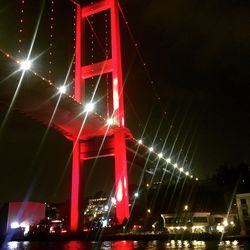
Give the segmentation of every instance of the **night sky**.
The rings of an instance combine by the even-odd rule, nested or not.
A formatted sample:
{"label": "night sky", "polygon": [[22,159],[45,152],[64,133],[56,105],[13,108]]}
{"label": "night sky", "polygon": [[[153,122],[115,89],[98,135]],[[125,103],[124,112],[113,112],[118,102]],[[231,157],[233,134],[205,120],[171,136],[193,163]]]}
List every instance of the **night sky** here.
{"label": "night sky", "polygon": [[[250,31],[250,2],[245,0],[206,0],[172,1],[168,0],[148,1],[137,0],[129,1],[121,0],[120,3],[135,39],[133,42],[125,24],[121,22],[123,66],[123,73],[125,84],[125,108],[127,124],[136,139],[142,137],[146,145],[153,145],[165,155],[171,154],[171,158],[184,166],[203,179],[212,175],[219,166],[224,164],[233,165],[250,162],[250,132],[249,128],[250,118]],[[63,201],[70,196],[70,164],[68,160],[72,144],[55,131],[50,130],[43,145],[39,150],[41,139],[45,133],[46,127],[18,113],[11,113],[7,123],[0,133],[0,203],[4,201],[23,199]],[[65,77],[73,55],[73,5],[67,0],[55,0],[54,13],[53,54],[51,79],[59,85]],[[17,56],[20,22],[20,2],[16,0],[1,0],[0,15],[0,48]],[[33,67],[48,78],[49,44],[51,10],[50,1],[44,1],[44,9],[31,56],[39,56]],[[43,1],[25,0],[23,45],[22,54],[29,46]],[[0,122],[4,119],[7,108],[0,106]],[[110,161],[102,162],[101,174],[109,172],[106,168]],[[110,179],[114,178],[111,171],[105,185],[110,186]],[[72,80],[73,75],[72,70],[68,81]],[[101,186],[96,185],[95,191],[100,190]],[[166,146],[162,147],[167,137]],[[136,42],[139,53],[135,49]]]}

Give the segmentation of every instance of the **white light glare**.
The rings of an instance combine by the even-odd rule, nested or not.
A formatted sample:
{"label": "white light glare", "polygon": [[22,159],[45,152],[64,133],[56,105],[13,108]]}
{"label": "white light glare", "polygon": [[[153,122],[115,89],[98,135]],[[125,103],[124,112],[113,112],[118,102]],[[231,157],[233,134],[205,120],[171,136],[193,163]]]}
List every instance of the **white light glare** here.
{"label": "white light glare", "polygon": [[222,223],[224,227],[227,227],[228,226],[228,222],[227,219],[224,219],[223,223]]}
{"label": "white light glare", "polygon": [[173,165],[175,169],[176,168],[179,166],[176,164]]}
{"label": "white light glare", "polygon": [[21,227],[20,226],[18,222],[12,222],[11,224],[11,228],[14,229]]}
{"label": "white light glare", "polygon": [[85,105],[85,107],[84,111],[87,112],[92,112],[94,109],[94,104],[93,103],[89,103]]}
{"label": "white light glare", "polygon": [[138,141],[138,144],[142,144],[142,140],[140,138]]}
{"label": "white light glare", "polygon": [[150,147],[149,150],[151,152],[154,150],[153,147]]}
{"label": "white light glare", "polygon": [[109,118],[107,121],[107,125],[113,125],[114,121],[113,118]]}
{"label": "white light glare", "polygon": [[136,199],[139,195],[138,192],[137,192],[134,194],[134,195]]}
{"label": "white light glare", "polygon": [[181,172],[184,170],[182,167],[178,170]]}
{"label": "white light glare", "polygon": [[224,226],[222,225],[217,225],[216,228],[218,232],[223,232],[224,230]]}
{"label": "white light glare", "polygon": [[23,223],[19,226],[23,228],[24,228],[24,233],[26,236],[29,231],[30,226],[28,225],[29,224]]}
{"label": "white light glare", "polygon": [[59,92],[59,93],[64,94],[66,93],[66,87],[67,86],[63,85],[58,88]]}
{"label": "white light glare", "polygon": [[162,158],[163,156],[162,152],[161,154],[160,152],[158,155],[159,158]]}
{"label": "white light glare", "polygon": [[188,170],[185,174],[188,176],[189,174]]}
{"label": "white light glare", "polygon": [[31,67],[31,61],[27,60],[25,60],[20,63],[21,67],[22,68],[20,69],[25,71],[30,69]]}
{"label": "white light glare", "polygon": [[238,245],[238,241],[236,240],[235,239],[232,243],[233,246],[237,246]]}

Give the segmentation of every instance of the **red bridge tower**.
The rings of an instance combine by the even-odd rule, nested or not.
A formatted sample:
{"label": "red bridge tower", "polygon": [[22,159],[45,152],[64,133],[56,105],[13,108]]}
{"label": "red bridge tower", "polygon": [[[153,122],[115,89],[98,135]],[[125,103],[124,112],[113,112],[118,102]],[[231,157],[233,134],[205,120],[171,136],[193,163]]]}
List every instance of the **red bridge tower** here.
{"label": "red bridge tower", "polygon": [[[84,6],[76,4],[77,11],[76,22],[76,40],[75,63],[75,99],[80,102],[85,99],[83,95],[85,86],[85,80],[95,76],[100,76],[104,74],[111,73],[112,77],[112,113],[115,126],[112,127],[112,132],[107,135],[106,133],[95,135],[89,135],[88,140],[84,141],[75,138],[73,149],[72,170],[71,205],[71,231],[77,231],[79,228],[79,207],[80,209],[79,198],[80,168],[83,168],[86,160],[100,156],[110,156],[114,157],[115,169],[115,186],[116,208],[116,216],[119,224],[121,224],[125,218],[129,219],[129,205],[127,169],[126,146],[126,137],[130,134],[125,127],[124,110],[123,85],[121,59],[120,36],[118,0],[102,0],[90,5]],[[111,50],[112,58],[94,64],[84,65],[84,60],[82,60],[85,50],[83,38],[85,34],[85,22],[90,15],[94,15],[106,10],[110,12],[111,38]],[[100,141],[101,136],[102,142],[98,144],[97,141]]]}

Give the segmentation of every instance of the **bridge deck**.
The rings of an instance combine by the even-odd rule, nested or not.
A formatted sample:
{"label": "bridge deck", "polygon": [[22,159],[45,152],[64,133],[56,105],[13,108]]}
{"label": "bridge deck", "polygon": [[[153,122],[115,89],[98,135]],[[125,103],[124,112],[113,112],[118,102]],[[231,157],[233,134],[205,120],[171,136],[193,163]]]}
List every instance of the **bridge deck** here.
{"label": "bridge deck", "polygon": [[[22,71],[18,71],[19,65],[11,59],[1,55],[0,60],[0,103],[9,106],[20,82],[20,87],[12,107],[12,109],[21,113],[29,117],[53,128],[57,130],[66,137],[71,140],[75,138],[79,135],[79,140],[85,140],[94,136],[95,137],[105,134],[107,128],[105,119],[95,113],[89,113],[86,119],[85,118],[86,113],[83,113],[83,106],[67,95],[62,94],[59,102],[59,91],[55,86],[51,85],[45,80],[30,72],[26,71],[21,82],[20,81]],[[107,134],[110,135],[114,132],[115,126],[114,127],[110,127]],[[16,70],[17,72],[13,74]]]}
{"label": "bridge deck", "polygon": [[[90,112],[84,123],[85,115],[83,112],[83,106],[72,98],[66,95],[62,95],[60,101],[58,102],[59,98],[58,89],[36,75],[30,72],[26,72],[21,82],[17,95],[13,104],[12,109],[29,117],[47,126],[49,126],[55,129],[71,141],[79,135],[79,140],[87,140],[93,137],[97,137],[102,136],[106,133],[107,136],[111,136],[117,128],[116,126],[110,127],[108,131],[105,119],[104,118],[95,113],[91,113]],[[13,97],[18,87],[22,73],[22,71],[18,71],[19,65],[14,61],[1,54],[0,55],[0,103],[10,107]],[[131,164],[146,167],[145,171],[151,174],[155,171],[155,166],[157,163],[156,155],[150,154],[149,158],[147,157],[149,153],[147,148],[142,145],[138,145],[136,141],[132,137],[130,132],[126,129],[126,134],[128,135],[127,146],[128,159]],[[160,163],[157,170],[161,173],[163,169],[165,169],[165,164]],[[168,169],[164,170],[170,174]],[[55,112],[56,105],[57,107],[56,112]]]}

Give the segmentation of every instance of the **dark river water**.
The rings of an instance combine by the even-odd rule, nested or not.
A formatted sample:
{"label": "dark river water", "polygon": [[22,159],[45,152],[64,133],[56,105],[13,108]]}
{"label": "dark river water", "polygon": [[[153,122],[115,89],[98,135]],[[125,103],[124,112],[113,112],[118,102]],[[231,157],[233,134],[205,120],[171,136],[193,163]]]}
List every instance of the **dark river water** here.
{"label": "dark river water", "polygon": [[35,250],[82,250],[98,249],[107,250],[130,250],[134,249],[141,250],[162,250],[167,249],[183,249],[190,250],[188,249],[205,250],[217,250],[215,249],[224,250],[240,250],[246,250],[250,249],[250,245],[249,242],[243,242],[229,241],[220,243],[211,241],[207,242],[203,241],[163,241],[157,240],[155,241],[114,241],[92,242],[77,241],[59,242],[30,242],[26,241],[22,242],[18,242],[14,241],[3,244],[0,249],[3,250],[26,250],[30,249]]}

